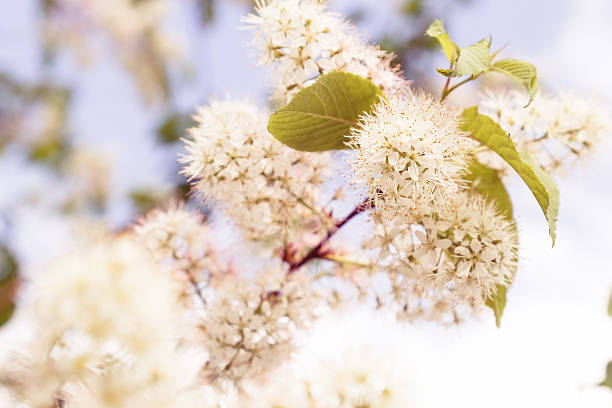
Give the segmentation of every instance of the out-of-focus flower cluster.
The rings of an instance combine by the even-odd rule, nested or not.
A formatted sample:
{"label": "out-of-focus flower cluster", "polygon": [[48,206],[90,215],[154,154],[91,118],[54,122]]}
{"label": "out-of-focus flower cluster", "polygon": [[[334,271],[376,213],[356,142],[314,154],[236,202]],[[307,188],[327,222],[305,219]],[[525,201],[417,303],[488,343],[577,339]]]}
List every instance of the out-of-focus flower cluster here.
{"label": "out-of-focus flower cluster", "polygon": [[265,386],[246,387],[251,399],[247,405],[256,408],[283,407],[293,407],[297,408],[318,407],[356,408],[361,407],[377,408],[406,407],[415,406],[419,392],[414,383],[414,363],[410,357],[418,353],[417,348],[402,341],[406,333],[389,315],[359,308],[349,313],[345,310],[328,315],[315,325],[310,333],[304,333],[305,343],[290,361],[273,372]]}
{"label": "out-of-focus flower cluster", "polygon": [[[574,166],[577,161],[590,159],[594,151],[612,131],[612,122],[606,105],[580,95],[574,92],[564,91],[556,95],[537,94],[532,103],[525,109],[521,94],[517,91],[505,92],[488,91],[481,103],[482,112],[487,114],[500,123],[520,150],[528,151],[548,173],[563,175]],[[483,160],[504,171],[508,167],[492,153],[482,154]]]}
{"label": "out-of-focus flower cluster", "polygon": [[169,62],[180,58],[180,52],[176,38],[161,28],[170,6],[170,2],[163,0],[134,1],[130,0],[55,0],[47,2],[43,24],[43,38],[48,47],[52,49],[67,47],[74,50],[82,63],[87,63],[94,57],[92,51],[101,37],[109,40],[121,63],[131,74],[146,101],[153,102],[166,98],[168,91],[167,67]]}
{"label": "out-of-focus flower cluster", "polygon": [[32,287],[34,323],[31,340],[17,349],[18,351],[2,369],[2,382],[10,385],[16,399],[30,407],[47,407],[60,404],[66,401],[69,405],[97,407],[110,406],[177,406],[174,397],[189,392],[195,386],[199,371],[206,358],[204,351],[180,345],[179,310],[175,301],[178,286],[152,260],[147,251],[128,237],[113,238],[95,233],[88,243],[50,265],[37,276]]}

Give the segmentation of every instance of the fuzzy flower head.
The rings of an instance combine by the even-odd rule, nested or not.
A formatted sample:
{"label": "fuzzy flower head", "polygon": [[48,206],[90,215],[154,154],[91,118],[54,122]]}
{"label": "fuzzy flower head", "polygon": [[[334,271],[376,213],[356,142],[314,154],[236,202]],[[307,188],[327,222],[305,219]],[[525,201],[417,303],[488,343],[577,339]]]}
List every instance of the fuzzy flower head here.
{"label": "fuzzy flower head", "polygon": [[292,350],[294,332],[310,319],[317,302],[316,297],[307,292],[308,280],[302,276],[286,277],[286,270],[282,268],[273,268],[253,278],[238,277],[228,279],[218,289],[215,297],[207,307],[202,325],[204,344],[211,355],[206,367],[206,374],[211,381],[222,385],[226,381],[237,384],[245,378],[251,378],[268,371],[287,358]]}
{"label": "fuzzy flower head", "polygon": [[496,211],[495,205],[486,201],[482,196],[474,194],[463,194],[449,211],[436,213],[423,217],[418,227],[406,229],[394,240],[401,244],[394,247],[395,259],[390,268],[392,276],[396,283],[408,284],[413,281],[414,287],[419,288],[424,299],[448,299],[455,305],[465,304],[478,307],[487,298],[495,294],[498,285],[509,286],[517,267],[518,237],[515,225]]}
{"label": "fuzzy flower head", "polygon": [[325,153],[309,153],[296,151],[280,143],[267,132],[267,113],[258,111],[256,106],[248,102],[224,102],[214,101],[207,106],[199,109],[195,116],[198,126],[190,130],[191,139],[186,142],[187,154],[182,160],[185,165],[183,173],[194,181],[194,187],[206,198],[213,198],[244,231],[248,240],[264,241],[283,239],[290,232],[315,230],[321,222],[320,212],[315,210],[319,205],[318,200],[319,188],[326,177],[330,155]]}
{"label": "fuzzy flower head", "polygon": [[[612,132],[612,122],[609,109],[606,105],[571,92],[563,92],[556,96],[537,94],[529,107],[524,108],[524,95],[518,91],[497,93],[489,91],[481,103],[482,112],[491,116],[506,130],[519,149],[530,152],[545,170],[552,173],[563,173],[572,167],[577,161],[589,158],[598,147]],[[494,167],[503,169],[508,166],[490,154],[482,159]]]}
{"label": "fuzzy flower head", "polygon": [[254,38],[251,44],[260,52],[259,64],[272,64],[277,68],[280,79],[276,86],[274,99],[282,103],[289,101],[294,94],[313,83],[318,75],[336,71],[350,72],[371,80],[386,93],[390,93],[407,85],[396,68],[391,67],[391,60],[393,56],[366,42],[361,38],[355,27],[344,20],[340,15],[328,11],[325,2],[320,0],[257,0],[255,12],[242,19],[254,33]]}
{"label": "fuzzy flower head", "polygon": [[210,226],[206,223],[202,214],[187,209],[184,203],[176,203],[171,205],[166,209],[155,209],[141,219],[135,227],[134,232],[138,240],[150,253],[153,259],[171,272],[173,278],[182,283],[185,289],[184,294],[200,296],[203,288],[209,284],[214,279],[222,276],[227,269],[220,261],[216,251],[212,244],[213,236]]}
{"label": "fuzzy flower head", "polygon": [[17,400],[36,408],[60,405],[97,407],[108,406],[168,406],[179,395],[193,386],[207,356],[199,349],[192,352],[179,341],[185,328],[180,324],[180,310],[176,304],[176,289],[174,284],[152,259],[148,253],[128,235],[117,237],[105,236],[97,238],[50,264],[35,281],[32,290],[34,296],[33,313],[35,318],[34,335],[26,344],[19,345],[14,356],[0,371],[0,379],[7,377]]}
{"label": "fuzzy flower head", "polygon": [[348,159],[357,186],[365,186],[369,194],[375,201],[376,208],[391,218],[399,215],[411,218],[417,212],[446,207],[448,200],[460,190],[460,174],[464,166],[464,160],[471,142],[459,128],[458,112],[433,98],[422,93],[408,91],[383,101],[376,106],[373,113],[365,116],[361,119],[360,127],[353,130],[351,144],[355,149]]}

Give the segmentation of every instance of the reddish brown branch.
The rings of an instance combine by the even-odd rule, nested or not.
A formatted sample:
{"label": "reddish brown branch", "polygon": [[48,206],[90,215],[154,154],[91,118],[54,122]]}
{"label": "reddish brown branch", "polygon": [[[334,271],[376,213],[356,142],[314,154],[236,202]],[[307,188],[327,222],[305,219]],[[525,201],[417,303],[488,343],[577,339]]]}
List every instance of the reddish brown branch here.
{"label": "reddish brown branch", "polygon": [[311,260],[319,258],[325,255],[324,250],[323,249],[335,233],[357,215],[373,207],[370,197],[366,197],[353,211],[344,218],[336,222],[333,228],[328,229],[326,235],[317,245],[310,249],[306,255],[300,261],[288,261],[285,256],[285,260],[289,262],[289,267],[288,274],[292,274]]}

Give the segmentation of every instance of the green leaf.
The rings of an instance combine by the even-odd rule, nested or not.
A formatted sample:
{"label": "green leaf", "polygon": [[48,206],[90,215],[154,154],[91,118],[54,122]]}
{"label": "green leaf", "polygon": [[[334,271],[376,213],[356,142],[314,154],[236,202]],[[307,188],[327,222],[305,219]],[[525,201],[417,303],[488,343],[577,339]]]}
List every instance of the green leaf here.
{"label": "green leaf", "polygon": [[371,111],[373,105],[379,101],[383,94],[381,90],[370,81],[354,74],[342,72],[333,72],[320,77],[315,84],[298,92],[288,105],[282,107],[269,118],[268,131],[281,142],[297,150],[306,151],[322,151],[348,148],[345,143],[349,140],[347,136],[351,128],[357,126],[357,122],[360,116]]}
{"label": "green leaf", "polygon": [[429,27],[426,32],[426,35],[437,39],[440,44],[441,45],[446,56],[451,65],[454,65],[460,51],[458,46],[451,40],[449,36],[446,32],[442,20],[436,19]]}
{"label": "green leaf", "polygon": [[470,133],[473,138],[495,152],[509,164],[521,177],[533,194],[544,213],[549,225],[549,232],[554,247],[556,236],[556,223],[559,205],[559,192],[553,181],[533,159],[525,153],[519,154],[513,142],[499,124],[489,117],[478,113],[478,106],[465,109],[462,115],[463,122],[461,129]]}
{"label": "green leaf", "polygon": [[14,295],[17,282],[17,264],[15,260],[8,250],[4,246],[0,246],[0,327],[9,320],[13,313],[15,308],[14,301]]}
{"label": "green leaf", "polygon": [[0,309],[0,327],[4,325],[12,316],[15,310],[15,306],[11,302],[11,304],[4,308]]}
{"label": "green leaf", "polygon": [[537,71],[534,65],[526,62],[510,59],[505,59],[495,62],[491,67],[492,70],[508,76],[516,80],[526,89],[529,94],[530,98],[528,103],[525,107],[529,105],[532,101],[534,96],[537,91]]}
{"label": "green leaf", "polygon": [[483,39],[478,42],[467,47],[461,48],[452,76],[458,76],[471,75],[475,77],[489,70],[491,66],[492,56],[491,58],[490,48],[491,42]]}
{"label": "green leaf", "polygon": [[612,293],[610,296],[608,307],[608,314],[611,318],[612,316]]}
{"label": "green leaf", "polygon": [[158,140],[165,144],[171,144],[177,142],[184,134],[186,129],[194,126],[195,122],[187,115],[176,112],[167,116],[158,128],[157,133]]}
{"label": "green leaf", "polygon": [[485,196],[487,200],[495,202],[497,209],[510,220],[513,220],[513,208],[510,198],[497,170],[491,168],[475,160],[474,160],[468,168],[468,172],[464,178],[471,183],[471,189]]}
{"label": "green leaf", "polygon": [[490,48],[491,42],[483,39],[478,42],[469,46],[460,49],[459,52],[458,57],[451,69],[445,69],[437,68],[437,71],[441,74],[448,77],[457,77],[469,75],[475,78],[484,73],[488,72],[491,68],[492,56],[490,52]]}
{"label": "green leaf", "polygon": [[[536,175],[540,184],[543,185],[546,191],[546,196],[540,198],[536,197],[542,208],[549,223],[549,233],[553,241],[553,247],[556,237],[556,222],[558,215],[560,203],[560,198],[559,191],[552,177],[547,173],[544,170],[534,158],[528,152],[519,152],[519,156],[522,162],[529,166]],[[546,201],[548,197],[548,204],[545,209],[543,205]],[[535,196],[534,188],[530,187]],[[522,175],[524,181],[525,179]]]}
{"label": "green leaf", "polygon": [[496,325],[499,329],[501,325],[501,318],[503,314],[505,307],[507,299],[506,295],[508,287],[501,285],[496,285],[497,290],[496,294],[492,297],[486,300],[486,305],[492,309],[494,313],[496,321]]}
{"label": "green leaf", "polygon": [[600,383],[598,385],[607,387],[611,389],[612,389],[612,361],[607,364],[606,373],[606,378]]}

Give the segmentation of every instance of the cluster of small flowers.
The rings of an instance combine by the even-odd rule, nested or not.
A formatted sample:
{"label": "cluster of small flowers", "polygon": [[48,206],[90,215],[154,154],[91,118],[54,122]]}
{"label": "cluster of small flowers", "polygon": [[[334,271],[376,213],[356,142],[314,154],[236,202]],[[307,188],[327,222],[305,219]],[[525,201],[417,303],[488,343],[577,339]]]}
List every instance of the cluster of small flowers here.
{"label": "cluster of small flowers", "polygon": [[423,93],[406,90],[379,103],[372,112],[361,118],[360,127],[352,129],[352,145],[354,149],[347,159],[353,172],[352,178],[359,187],[366,187],[369,195],[374,201],[376,211],[382,214],[385,222],[400,217],[410,224],[421,214],[448,207],[449,202],[461,189],[461,175],[465,168],[465,161],[472,143],[459,128],[457,110]]}
{"label": "cluster of small flowers", "polygon": [[198,375],[207,358],[203,351],[179,343],[181,328],[177,322],[176,285],[151,259],[149,254],[129,236],[115,237],[101,236],[53,263],[37,278],[32,287],[33,311],[36,320],[32,340],[18,349],[18,353],[3,368],[0,379],[9,384],[16,400],[33,408],[68,405],[94,407],[122,406],[139,407],[175,407],[176,402],[188,394],[197,383]]}
{"label": "cluster of small flowers", "polygon": [[252,241],[286,242],[289,237],[298,237],[302,231],[314,231],[326,226],[327,217],[316,209],[321,207],[318,201],[319,188],[326,179],[330,157],[328,153],[306,153],[293,150],[273,138],[266,129],[268,115],[249,102],[229,102],[213,101],[208,106],[200,108],[195,116],[198,126],[190,130],[191,139],[186,141],[187,154],[182,160],[185,165],[182,172],[195,182],[194,187],[206,198],[211,198],[220,204],[245,233],[245,238]]}
{"label": "cluster of small flowers", "polygon": [[407,85],[397,69],[391,66],[392,55],[382,51],[379,47],[367,44],[360,36],[355,27],[343,19],[341,15],[328,11],[324,1],[316,0],[278,0],[272,1],[258,0],[254,14],[251,14],[243,19],[249,29],[256,31],[252,45],[261,52],[259,63],[263,65],[273,64],[278,74],[273,99],[283,103],[288,101],[300,90],[314,83],[318,75],[336,71],[350,72],[369,79],[388,94]]}
{"label": "cluster of small flowers", "polygon": [[171,204],[167,209],[155,209],[138,222],[134,229],[135,234],[150,253],[154,260],[170,270],[174,278],[184,284],[184,293],[189,298],[196,296],[202,297],[204,288],[217,278],[221,279],[227,270],[217,257],[217,252],[212,245],[212,236],[210,227],[206,224],[202,214],[187,209],[183,202]]}
{"label": "cluster of small flowers", "polygon": [[[183,283],[184,287],[191,289],[192,299],[198,296],[197,317],[192,323],[198,331],[193,337],[190,332],[189,339],[203,345],[209,354],[203,373],[217,388],[231,387],[242,382],[243,378],[254,378],[288,357],[293,344],[293,332],[304,325],[311,318],[318,300],[316,295],[308,290],[309,280],[306,276],[288,274],[287,267],[279,264],[253,276],[246,276],[221,263],[211,245],[212,232],[208,225],[203,224],[200,216],[185,209],[184,205],[175,204],[165,211],[155,210],[136,226],[135,231],[140,241],[150,252],[152,258],[171,270]],[[186,305],[193,308],[193,301]],[[187,282],[183,276],[187,274]]]}
{"label": "cluster of small flowers", "polygon": [[426,317],[433,318],[446,314],[460,304],[477,306],[496,293],[498,285],[508,286],[516,268],[517,234],[512,224],[496,211],[495,206],[469,190],[462,179],[470,153],[475,145],[459,127],[459,112],[452,107],[424,94],[407,90],[379,103],[370,114],[361,118],[360,127],[352,131],[353,152],[349,154],[347,160],[352,171],[352,179],[358,187],[365,187],[373,203],[374,234],[366,246],[380,251],[380,265],[390,277],[397,300],[402,306],[402,312],[411,315],[422,313],[424,302],[433,304]]}
{"label": "cluster of small flowers", "polygon": [[[596,103],[589,99],[571,92],[563,92],[555,96],[546,95],[539,93],[528,107],[524,109],[524,96],[517,91],[507,92],[494,92],[488,91],[480,105],[482,112],[491,116],[506,130],[519,149],[531,153],[541,166],[549,173],[562,174],[579,160],[589,158],[594,150],[612,131],[612,123],[609,112],[604,105]],[[503,169],[507,167],[501,160],[486,156],[484,160],[498,168]]]}
{"label": "cluster of small flowers", "polygon": [[442,212],[435,212],[423,216],[418,225],[407,225],[397,221],[390,223],[376,222],[374,234],[368,245],[375,248],[380,248],[396,299],[401,305],[402,314],[412,317],[420,314],[424,317],[441,320],[459,306],[470,306],[477,311],[485,300],[496,293],[498,286],[508,286],[512,280],[517,267],[518,255],[518,238],[515,225],[498,213],[493,203],[489,203],[480,195],[462,194],[452,207]]}
{"label": "cluster of small flowers", "polygon": [[211,357],[206,366],[207,377],[213,381],[229,381],[236,384],[245,379],[252,379],[276,366],[288,358],[295,344],[294,335],[297,329],[303,328],[316,312],[318,300],[314,294],[308,290],[309,279],[301,275],[287,276],[287,270],[279,265],[255,276],[255,277],[235,277],[226,280],[218,287],[213,300],[206,308],[204,320],[201,325],[204,336],[203,341]]}
{"label": "cluster of small flowers", "polygon": [[43,28],[46,42],[54,46],[66,46],[74,50],[81,61],[85,63],[92,59],[91,50],[97,35],[101,34],[110,40],[112,45],[116,50],[122,63],[136,81],[145,100],[152,102],[164,98],[167,92],[165,66],[168,61],[176,60],[180,55],[176,40],[169,33],[159,30],[168,11],[169,2],[165,0],[134,1],[130,0],[59,0],[51,2],[46,12]]}

